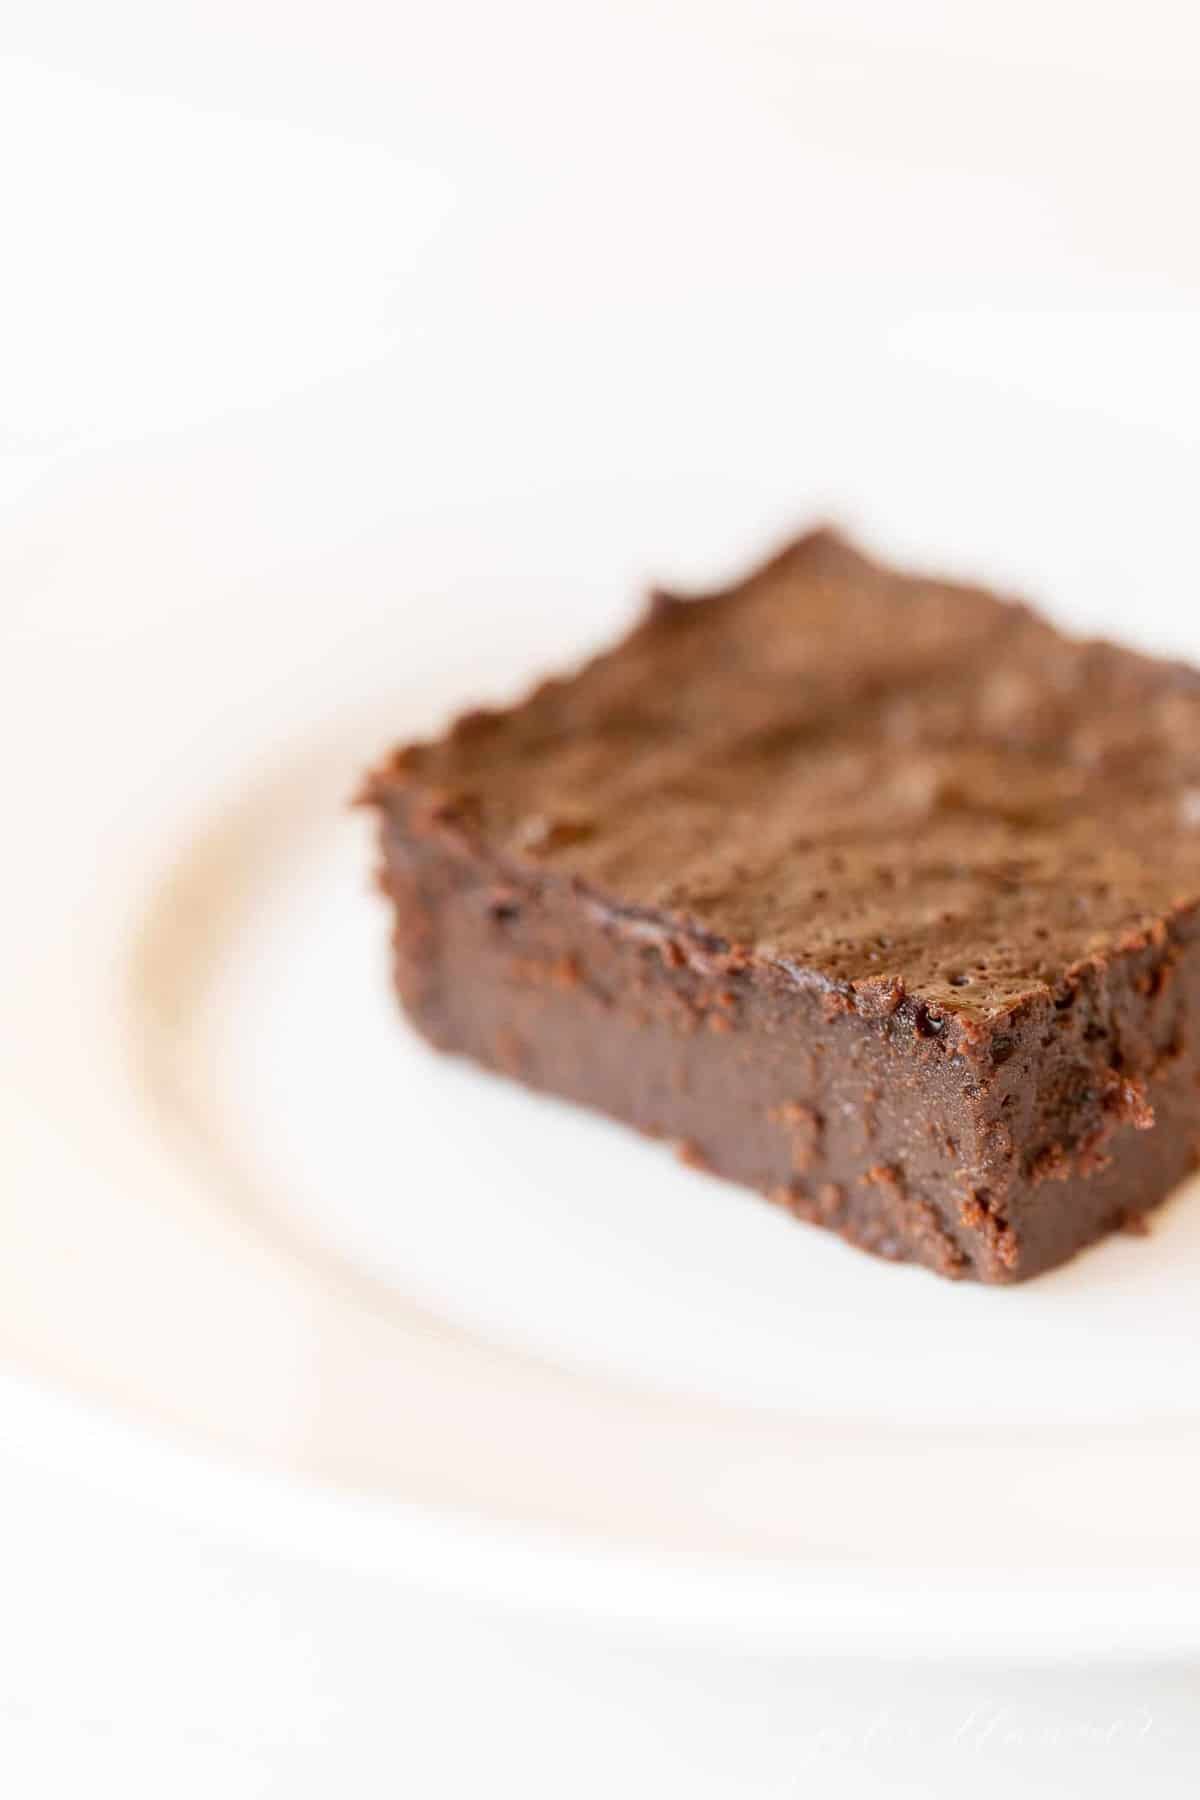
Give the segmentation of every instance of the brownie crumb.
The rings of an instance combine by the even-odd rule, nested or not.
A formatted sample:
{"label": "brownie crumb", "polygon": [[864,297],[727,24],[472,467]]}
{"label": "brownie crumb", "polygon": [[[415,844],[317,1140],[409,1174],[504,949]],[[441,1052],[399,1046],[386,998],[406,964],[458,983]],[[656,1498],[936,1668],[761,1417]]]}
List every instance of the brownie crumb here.
{"label": "brownie crumb", "polygon": [[782,1125],[788,1135],[792,1166],[799,1174],[809,1169],[817,1158],[822,1136],[823,1122],[821,1114],[808,1104],[798,1101],[789,1101],[768,1110],[768,1116],[772,1121]]}
{"label": "brownie crumb", "polygon": [[558,816],[532,815],[521,821],[516,830],[515,843],[520,850],[531,855],[547,855],[570,846],[586,842],[595,832],[594,822],[583,816]]}

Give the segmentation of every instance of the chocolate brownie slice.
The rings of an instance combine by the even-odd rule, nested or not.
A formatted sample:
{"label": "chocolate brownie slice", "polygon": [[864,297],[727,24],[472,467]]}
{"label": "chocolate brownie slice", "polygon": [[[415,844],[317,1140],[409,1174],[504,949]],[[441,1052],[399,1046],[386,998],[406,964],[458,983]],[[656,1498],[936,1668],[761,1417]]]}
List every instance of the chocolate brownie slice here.
{"label": "chocolate brownie slice", "polygon": [[368,779],[367,796],[382,818],[383,884],[395,906],[396,983],[411,1017],[432,1042],[677,1142],[686,1156],[881,1255],[995,1283],[1030,1277],[1153,1207],[1195,1164],[1200,1125],[1200,673],[1105,644],[1068,639],[1024,607],[973,588],[887,570],[826,531],[803,537],[742,583],[699,599],[659,594],[626,640],[567,679],[546,681],[512,710],[467,712],[440,740],[399,749]]}

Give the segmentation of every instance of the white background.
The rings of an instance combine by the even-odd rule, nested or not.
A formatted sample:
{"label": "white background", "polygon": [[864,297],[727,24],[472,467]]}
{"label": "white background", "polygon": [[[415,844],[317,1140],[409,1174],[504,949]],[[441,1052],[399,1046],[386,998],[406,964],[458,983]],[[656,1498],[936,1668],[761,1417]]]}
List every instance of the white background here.
{"label": "white background", "polygon": [[[966,566],[1044,589],[1077,622],[1129,632],[1129,594],[1155,593],[1144,636],[1195,653],[1194,574],[1177,555],[1197,492],[1200,36],[1189,5],[964,4],[755,0],[283,4],[51,4],[6,10],[0,37],[0,479],[3,624],[28,637],[92,628],[103,681],[105,596],[118,583],[154,583],[182,635],[265,567],[294,567],[305,616],[334,617],[339,580],[403,587],[406,524],[442,516],[441,538],[507,508],[532,525],[544,505],[591,521],[561,594],[625,591],[653,558],[696,577],[794,519],[831,507],[901,550],[929,545]],[[1194,1671],[1147,1667],[1098,1673],[860,1667],[849,1685],[829,1666],[663,1650],[420,1595],[260,1549],[112,1489],[101,1437],[81,1456],[15,1380],[4,1393],[4,1594],[0,1632],[0,1775],[13,1795],[637,1794],[756,1795],[978,1791],[1190,1793]],[[644,487],[635,529],[607,540],[584,494]],[[964,381],[1009,425],[996,446],[971,439]],[[1139,488],[1131,442],[1145,443],[1154,487]],[[47,685],[46,734],[70,733]],[[681,473],[705,516],[679,511]]]}

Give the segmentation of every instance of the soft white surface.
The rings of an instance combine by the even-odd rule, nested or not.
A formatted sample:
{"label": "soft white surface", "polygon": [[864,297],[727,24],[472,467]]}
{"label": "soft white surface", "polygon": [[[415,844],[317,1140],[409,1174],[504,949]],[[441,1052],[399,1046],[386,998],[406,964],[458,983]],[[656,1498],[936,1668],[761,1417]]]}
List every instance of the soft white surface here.
{"label": "soft white surface", "polygon": [[1194,1673],[1153,1663],[1090,1669],[843,1662],[751,1654],[732,1641],[723,1654],[646,1647],[609,1632],[577,1633],[467,1600],[434,1600],[375,1575],[245,1544],[237,1534],[183,1522],[150,1500],[113,1496],[102,1482],[57,1468],[34,1469],[23,1435],[16,1454],[0,1453],[8,1534],[22,1549],[4,1562],[7,1628],[0,1642],[0,1737],[6,1786],[25,1800],[61,1800],[76,1793],[260,1800],[352,1794],[373,1800],[413,1793],[454,1800],[488,1784],[546,1798],[565,1791],[598,1800],[617,1792],[769,1797],[812,1791],[841,1800],[968,1791],[989,1800],[1146,1790],[1181,1797],[1193,1791],[1197,1736]]}
{"label": "soft white surface", "polygon": [[[811,1359],[832,1350],[847,1417],[962,1430],[971,1373],[1002,1361],[1001,1305],[1020,1317],[1020,1348],[979,1425],[1004,1474],[1002,1431],[1036,1425],[1043,1457],[1017,1514],[1054,1519],[1066,1560],[1084,1565],[1124,1514],[1132,1587],[1091,1618],[1048,1580],[1009,1608],[1007,1652],[1118,1640],[1144,1656],[1135,1674],[900,1673],[626,1647],[416,1593],[410,1579],[352,1571],[353,1514],[324,1511],[328,1568],[280,1499],[287,1554],[270,1556],[192,1464],[154,1463],[19,1384],[0,1393],[8,1512],[0,1743],[17,1792],[470,1793],[512,1767],[526,1792],[854,1793],[978,1791],[1187,1793],[1191,1680],[1144,1659],[1188,1639],[1195,1328],[1186,1303],[1197,1232],[1184,1200],[1148,1242],[1114,1245],[1027,1295],[966,1295],[871,1265],[803,1233],[804,1320],[791,1312],[782,1222],[612,1134],[420,1061],[371,987],[371,916],[342,827],[295,829],[296,771],[329,797],[377,742],[470,688],[501,690],[611,631],[645,577],[709,578],[800,518],[830,509],[893,552],[928,555],[1044,593],[1067,621],[1198,655],[1193,517],[1197,470],[1196,28],[1191,9],[1161,0],[1137,15],[1078,5],[691,4],[370,6],[48,4],[6,16],[0,82],[5,278],[1,298],[5,819],[18,842],[4,899],[5,1339],[47,1378],[126,1401],[255,1461],[396,1481],[395,1458],[364,1468],[364,1437],[401,1438],[386,1322],[397,1288],[564,1371],[641,1385],[650,1471],[656,1418],[729,1400],[756,1445],[709,1498],[725,1529],[777,1531],[796,1457],[762,1448],[789,1408],[833,1405]],[[355,1108],[411,1081],[427,1136],[454,1143],[465,1178],[417,1238],[383,1190],[379,1124]],[[205,901],[203,825],[278,780],[277,828],[238,848],[216,834]],[[560,1235],[536,1172],[569,1137],[591,1181]],[[331,1126],[305,1098],[332,1074],[362,1161],[339,1197]],[[480,1205],[484,1169],[453,1123],[469,1105],[504,1164],[505,1223]],[[606,1178],[627,1214],[643,1182],[663,1208],[636,1246],[594,1204]],[[370,1307],[391,1287],[342,1361],[326,1291]],[[852,1589],[861,1630],[880,1649],[882,1573]],[[928,1647],[954,1616],[932,1588],[908,1635]],[[1005,1744],[962,1723],[985,1705],[1014,1708]],[[212,1204],[216,1192],[258,1195],[274,1223]],[[876,1322],[859,1334],[832,1303],[852,1294]],[[196,928],[162,896],[168,876],[192,894]],[[552,1488],[516,1460],[511,1495]],[[307,1004],[331,1025],[324,1047],[302,1030]],[[462,1560],[497,1571],[469,1532]],[[287,952],[314,946],[308,986]],[[907,1360],[942,1384],[898,1382]]]}

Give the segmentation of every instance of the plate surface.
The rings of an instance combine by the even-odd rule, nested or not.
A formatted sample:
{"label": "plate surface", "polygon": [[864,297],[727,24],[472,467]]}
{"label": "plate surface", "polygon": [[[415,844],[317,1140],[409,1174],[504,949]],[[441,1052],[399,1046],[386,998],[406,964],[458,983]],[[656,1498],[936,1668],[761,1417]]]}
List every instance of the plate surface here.
{"label": "plate surface", "polygon": [[[37,874],[15,893],[14,1046],[3,1102],[17,1164],[0,1306],[14,1364],[107,1410],[131,1483],[165,1482],[264,1537],[550,1607],[808,1645],[996,1652],[1200,1646],[1200,1319],[1200,1195],[1180,1193],[1144,1239],[1118,1238],[1028,1288],[987,1291],[876,1263],[609,1125],[431,1054],[401,1020],[388,991],[385,911],[370,890],[367,823],[345,805],[366,760],[472,698],[498,695],[614,632],[627,614],[632,573],[718,579],[798,518],[780,485],[696,471],[669,484],[578,482],[532,496],[409,503],[397,522],[346,514],[336,539],[280,555],[249,543],[180,579],[179,540],[200,542],[225,445],[206,441],[157,473],[170,529],[124,586],[115,577],[147,475],[135,462],[101,509],[60,490],[29,511],[28,558],[69,518],[25,638],[17,718],[40,763],[13,803]],[[1187,492],[1195,452],[1185,436],[1041,404],[892,350],[870,377],[891,407],[871,446],[821,446],[841,515],[892,550],[971,567],[966,540],[978,528],[976,571],[1047,588],[1068,620],[1198,654],[1183,543],[1150,534],[1149,499]],[[944,453],[932,497],[898,452],[915,391]],[[1087,478],[1131,495],[1129,516],[1090,533]],[[1049,464],[1076,471],[1051,528],[1037,506]],[[968,421],[990,457],[985,486],[952,455]],[[804,512],[831,494],[815,463],[788,485]],[[48,735],[38,705],[52,683],[70,730]],[[998,493],[1036,441],[1042,470]]]}

